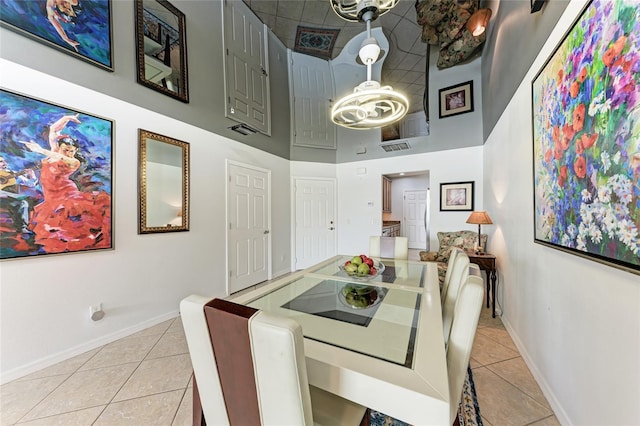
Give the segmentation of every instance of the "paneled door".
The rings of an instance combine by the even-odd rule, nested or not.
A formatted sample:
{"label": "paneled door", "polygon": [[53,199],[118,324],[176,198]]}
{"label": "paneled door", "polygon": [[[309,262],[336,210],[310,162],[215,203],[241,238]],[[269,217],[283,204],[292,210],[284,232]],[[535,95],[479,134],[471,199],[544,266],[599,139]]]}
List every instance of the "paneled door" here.
{"label": "paneled door", "polygon": [[332,75],[328,61],[308,55],[289,51],[293,91],[294,139],[293,145],[298,146],[328,149],[336,149],[336,127],[330,119],[331,99],[334,93]]}
{"label": "paneled door", "polygon": [[227,190],[228,246],[228,290],[229,294],[233,293],[266,280],[269,278],[271,261],[270,238],[270,171],[234,162],[228,160],[227,165],[228,185]]}
{"label": "paneled door", "polygon": [[303,269],[326,259],[336,254],[336,208],[335,192],[336,183],[334,179],[316,179],[294,178],[295,206],[295,254],[294,269]]}
{"label": "paneled door", "polygon": [[414,249],[426,249],[426,218],[428,190],[406,190],[404,193],[403,210],[404,220],[404,231],[405,235],[408,239],[408,247]]}
{"label": "paneled door", "polygon": [[227,103],[226,116],[233,119],[247,124],[251,127],[267,135],[271,135],[270,98],[270,92],[268,56],[267,27],[249,9],[243,1],[236,0],[222,2],[224,21],[225,74]]}

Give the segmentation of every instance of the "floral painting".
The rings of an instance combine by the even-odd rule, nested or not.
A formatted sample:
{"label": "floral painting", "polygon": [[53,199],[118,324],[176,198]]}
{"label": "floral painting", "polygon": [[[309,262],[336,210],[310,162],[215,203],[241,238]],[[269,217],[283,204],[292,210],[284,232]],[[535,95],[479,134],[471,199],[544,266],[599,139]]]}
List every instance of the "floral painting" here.
{"label": "floral painting", "polygon": [[112,121],[0,89],[0,259],[12,258],[112,248]]}
{"label": "floral painting", "polygon": [[0,0],[0,23],[6,27],[108,70],[113,71],[112,56],[110,0]]}
{"label": "floral painting", "polygon": [[533,82],[534,181],[535,241],[595,259],[640,274],[640,19],[640,3],[633,1],[593,0],[585,9]]}

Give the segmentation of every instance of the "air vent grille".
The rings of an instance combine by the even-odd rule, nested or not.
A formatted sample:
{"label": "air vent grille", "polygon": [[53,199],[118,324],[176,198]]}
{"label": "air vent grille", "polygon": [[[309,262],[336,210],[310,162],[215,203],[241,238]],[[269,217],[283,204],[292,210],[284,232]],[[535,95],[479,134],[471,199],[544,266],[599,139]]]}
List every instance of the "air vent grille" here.
{"label": "air vent grille", "polygon": [[391,152],[411,149],[409,143],[405,140],[402,141],[389,142],[381,143],[380,145],[382,149],[386,152]]}

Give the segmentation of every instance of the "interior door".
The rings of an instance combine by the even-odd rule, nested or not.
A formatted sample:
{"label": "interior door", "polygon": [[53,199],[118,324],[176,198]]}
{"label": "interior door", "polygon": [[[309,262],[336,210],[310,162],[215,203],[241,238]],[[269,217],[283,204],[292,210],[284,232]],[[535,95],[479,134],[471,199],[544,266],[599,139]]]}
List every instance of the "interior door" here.
{"label": "interior door", "polygon": [[332,123],[329,113],[334,90],[329,62],[309,55],[291,52],[291,71],[293,91],[293,108],[295,132],[293,145],[327,149],[336,149],[336,126]]}
{"label": "interior door", "polygon": [[229,294],[233,293],[266,280],[269,278],[271,261],[270,256],[270,171],[228,161],[227,165],[228,183],[227,191],[228,243],[228,265],[229,273],[228,290]]}
{"label": "interior door", "polygon": [[424,249],[426,246],[426,220],[427,198],[428,193],[427,190],[406,190],[404,193],[403,210],[404,222],[404,229],[405,235],[408,239],[408,247],[414,249]]}
{"label": "interior door", "polygon": [[294,268],[299,270],[311,266],[336,254],[336,200],[336,182],[332,179],[313,179],[295,178],[294,182],[295,204],[295,255]]}
{"label": "interior door", "polygon": [[226,116],[244,123],[267,135],[271,135],[270,103],[267,28],[242,1],[237,0],[223,2],[225,62],[225,70],[227,103]]}

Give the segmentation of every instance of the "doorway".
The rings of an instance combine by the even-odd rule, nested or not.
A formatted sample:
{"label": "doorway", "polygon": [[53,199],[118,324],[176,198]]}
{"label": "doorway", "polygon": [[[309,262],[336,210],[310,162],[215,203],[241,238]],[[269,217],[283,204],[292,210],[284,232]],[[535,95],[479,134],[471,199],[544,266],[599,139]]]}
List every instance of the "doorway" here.
{"label": "doorway", "polygon": [[228,248],[227,252],[228,260],[228,295],[269,279],[271,274],[271,244],[270,231],[271,223],[270,218],[271,196],[271,171],[248,165],[227,160],[227,213],[228,223],[227,234]]}
{"label": "doorway", "polygon": [[300,270],[320,262],[336,254],[337,250],[336,227],[336,179],[322,179],[294,178],[293,189],[295,196],[294,208],[295,226],[294,232],[295,238],[295,258],[293,264],[295,270]]}

